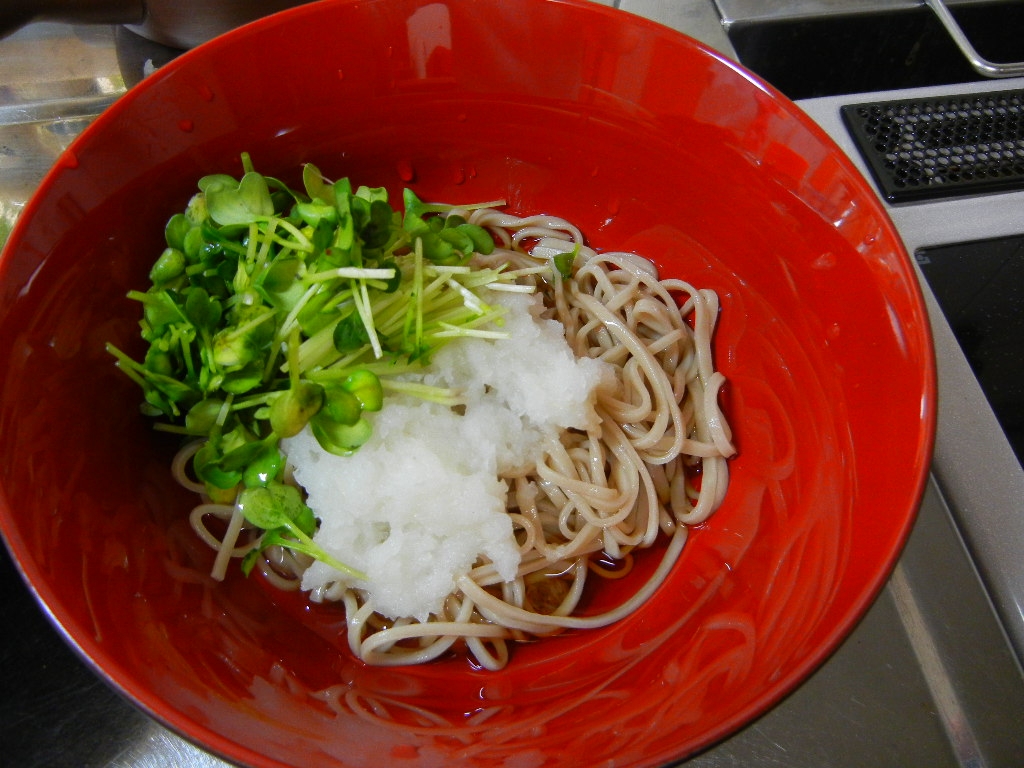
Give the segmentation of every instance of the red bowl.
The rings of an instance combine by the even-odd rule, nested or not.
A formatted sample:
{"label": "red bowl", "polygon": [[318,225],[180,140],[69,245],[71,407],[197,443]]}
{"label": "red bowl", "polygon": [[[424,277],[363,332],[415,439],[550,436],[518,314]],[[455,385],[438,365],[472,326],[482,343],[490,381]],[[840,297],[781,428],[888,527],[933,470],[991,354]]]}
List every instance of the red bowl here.
{"label": "red bowl", "polygon": [[[750,74],[682,35],[622,12],[577,0],[326,0],[281,13],[200,46],[160,70],[106,111],[63,155],[21,217],[0,263],[0,523],[11,553],[43,606],[96,671],[154,717],[217,754],[255,766],[572,764],[658,765],[707,747],[773,706],[832,652],[873,600],[898,556],[915,516],[929,464],[934,427],[934,365],[927,317],[909,259],[872,191],[836,146],[794,106]],[[693,535],[669,580],[639,612],[606,629],[571,633],[519,647],[503,672],[477,672],[458,659],[404,669],[373,669],[355,661],[337,640],[340,618],[237,577],[216,585],[203,575],[211,557],[184,522],[193,499],[174,485],[168,470],[170,450],[137,412],[139,394],[103,349],[106,341],[137,350],[137,307],[124,294],[144,286],[169,214],[182,208],[201,174],[240,171],[241,151],[249,151],[259,171],[293,180],[306,160],[334,176],[455,203],[503,198],[518,212],[550,212],[574,220],[598,249],[632,249],[654,258],[664,272],[719,291],[722,307],[714,353],[729,381],[724,398],[739,450],[725,505]]]}

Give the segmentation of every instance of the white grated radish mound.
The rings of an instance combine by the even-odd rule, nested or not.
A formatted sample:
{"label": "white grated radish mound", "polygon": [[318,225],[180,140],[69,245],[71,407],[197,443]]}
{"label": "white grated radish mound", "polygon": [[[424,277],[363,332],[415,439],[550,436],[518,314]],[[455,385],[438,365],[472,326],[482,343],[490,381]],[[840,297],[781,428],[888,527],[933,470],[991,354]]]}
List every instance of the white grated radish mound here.
{"label": "white grated radish mound", "polygon": [[[391,619],[406,617],[423,621],[441,609],[446,596],[454,590],[456,578],[468,572],[481,555],[492,561],[504,580],[515,577],[520,557],[506,509],[507,484],[498,477],[537,459],[546,439],[566,428],[585,428],[597,419],[594,406],[596,388],[612,373],[609,366],[591,359],[576,359],[564,339],[561,323],[535,319],[536,298],[524,294],[491,292],[492,301],[506,306],[504,329],[512,335],[504,340],[459,339],[436,353],[428,373],[420,377],[425,383],[455,388],[464,393],[464,413],[406,396],[387,395],[383,411],[372,415],[373,436],[352,456],[338,457],[323,450],[308,430],[281,443],[321,525],[314,540],[338,559],[369,577],[352,585],[365,591],[375,610]],[[303,574],[302,589],[311,590],[344,577],[318,560]]]}

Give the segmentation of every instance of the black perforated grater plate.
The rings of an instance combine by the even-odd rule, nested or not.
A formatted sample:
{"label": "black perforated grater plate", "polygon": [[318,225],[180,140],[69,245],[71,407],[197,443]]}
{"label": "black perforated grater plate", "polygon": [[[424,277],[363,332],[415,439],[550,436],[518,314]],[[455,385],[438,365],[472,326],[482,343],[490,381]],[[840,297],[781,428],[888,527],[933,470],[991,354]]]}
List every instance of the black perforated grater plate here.
{"label": "black perforated grater plate", "polygon": [[884,197],[892,203],[1024,188],[1024,89],[1011,90],[922,99],[889,101],[846,105],[841,108],[843,118]]}

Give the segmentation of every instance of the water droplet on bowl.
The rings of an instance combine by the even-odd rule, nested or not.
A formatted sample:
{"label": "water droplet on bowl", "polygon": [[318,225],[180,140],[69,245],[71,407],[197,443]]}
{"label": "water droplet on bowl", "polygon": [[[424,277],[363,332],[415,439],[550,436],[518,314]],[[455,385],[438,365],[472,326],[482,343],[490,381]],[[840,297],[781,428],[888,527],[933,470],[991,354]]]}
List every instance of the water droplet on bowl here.
{"label": "water droplet on bowl", "polygon": [[463,167],[457,166],[452,170],[451,179],[454,184],[459,185],[463,184],[466,180],[466,173]]}
{"label": "water droplet on bowl", "polygon": [[812,264],[812,267],[816,269],[832,269],[836,264],[837,260],[835,254],[830,251],[826,251],[817,257]]}
{"label": "water droplet on bowl", "polygon": [[461,112],[457,114],[456,119],[459,122],[464,122],[468,119],[466,113]]}
{"label": "water droplet on bowl", "polygon": [[74,169],[79,167],[79,160],[76,154],[72,151],[65,150],[61,157],[60,164],[63,167],[69,169]]}
{"label": "water droplet on bowl", "polygon": [[402,181],[408,183],[413,181],[415,177],[415,170],[410,160],[402,159],[396,165],[397,172]]}
{"label": "water droplet on bowl", "polygon": [[619,213],[620,207],[620,201],[616,196],[608,200],[606,207],[607,210],[613,217]]}
{"label": "water droplet on bowl", "polygon": [[200,96],[203,100],[208,102],[212,101],[214,97],[214,93],[209,87],[204,84],[199,86],[197,90]]}
{"label": "water droplet on bowl", "polygon": [[187,119],[183,119],[178,121],[178,128],[184,132],[192,132],[194,128],[194,121]]}
{"label": "water droplet on bowl", "polygon": [[345,78],[345,74],[343,70],[338,68],[337,72],[337,76],[339,80],[344,80]]}

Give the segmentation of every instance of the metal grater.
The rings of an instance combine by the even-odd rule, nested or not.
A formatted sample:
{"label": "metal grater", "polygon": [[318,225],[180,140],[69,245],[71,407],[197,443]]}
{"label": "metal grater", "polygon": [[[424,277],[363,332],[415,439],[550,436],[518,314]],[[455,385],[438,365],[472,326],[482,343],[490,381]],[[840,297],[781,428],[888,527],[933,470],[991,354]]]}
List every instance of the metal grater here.
{"label": "metal grater", "polygon": [[842,106],[841,114],[884,197],[894,203],[1007,190],[1024,189],[1024,88],[944,97],[872,102]]}

